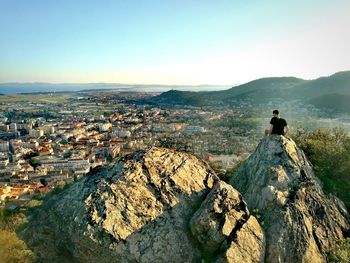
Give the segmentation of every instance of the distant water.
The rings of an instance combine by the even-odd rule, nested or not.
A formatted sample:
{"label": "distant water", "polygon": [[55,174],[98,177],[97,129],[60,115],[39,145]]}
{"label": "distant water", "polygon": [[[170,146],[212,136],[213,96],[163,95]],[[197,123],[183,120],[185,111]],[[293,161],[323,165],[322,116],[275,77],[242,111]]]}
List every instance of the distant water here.
{"label": "distant water", "polygon": [[162,92],[167,91],[173,89],[179,90],[194,91],[204,91],[223,90],[231,88],[231,86],[202,85],[197,86],[163,85],[144,85],[136,84],[138,85],[120,84],[107,84],[103,83],[89,84],[62,84],[40,83],[0,83],[0,93],[3,94],[28,93],[41,92],[73,92],[85,90],[102,90],[107,89],[125,91],[155,92]]}

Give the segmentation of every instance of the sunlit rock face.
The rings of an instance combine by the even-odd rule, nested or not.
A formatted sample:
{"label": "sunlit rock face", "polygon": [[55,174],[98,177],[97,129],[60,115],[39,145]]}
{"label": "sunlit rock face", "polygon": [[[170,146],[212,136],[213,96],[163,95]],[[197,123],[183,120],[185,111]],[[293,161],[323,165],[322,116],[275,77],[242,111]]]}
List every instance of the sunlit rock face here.
{"label": "sunlit rock face", "polygon": [[320,183],[314,175],[312,168],[306,159],[304,153],[295,145],[294,141],[283,136],[273,135],[262,139],[256,150],[240,168],[230,182],[237,190],[241,192],[250,210],[254,210],[261,215],[261,223],[265,232],[266,242],[265,262],[326,262],[327,253],[334,245],[336,241],[350,234],[349,216],[343,203],[333,196],[326,196],[322,190]]}
{"label": "sunlit rock face", "polygon": [[256,150],[238,170],[228,184],[220,180],[206,163],[193,155],[169,149],[156,147],[129,155],[102,169],[91,173],[64,191],[52,197],[31,217],[27,226],[20,234],[29,246],[38,256],[40,262],[103,262],[227,262],[231,263],[254,262],[284,262],[288,263],[305,262],[326,262],[327,254],[337,241],[350,233],[349,216],[342,202],[334,197],[325,195],[302,151],[298,148],[292,140],[281,136],[270,136],[261,140]]}
{"label": "sunlit rock face", "polygon": [[246,204],[242,198],[241,194],[230,185],[220,181],[215,185],[199,208],[190,220],[190,227],[193,235],[198,241],[206,252],[216,256],[212,261],[217,262],[262,262],[264,258],[265,248],[265,241],[262,229],[254,216],[250,216]]}
{"label": "sunlit rock face", "polygon": [[186,262],[262,262],[265,251],[265,239],[263,231],[255,217],[251,215],[240,193],[230,185],[220,180],[205,162],[190,154],[163,148],[154,147],[149,150],[135,153],[126,157],[105,169],[91,174],[74,184],[66,190],[50,199],[45,205],[30,221],[22,236],[43,262]]}

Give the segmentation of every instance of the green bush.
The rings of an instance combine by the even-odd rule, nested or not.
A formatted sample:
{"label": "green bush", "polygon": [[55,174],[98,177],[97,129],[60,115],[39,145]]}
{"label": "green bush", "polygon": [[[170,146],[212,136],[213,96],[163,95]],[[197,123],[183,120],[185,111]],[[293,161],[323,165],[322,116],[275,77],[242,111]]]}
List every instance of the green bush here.
{"label": "green bush", "polygon": [[9,209],[5,208],[1,208],[0,211],[0,229],[11,231],[15,231],[16,230],[23,225],[27,223],[28,220],[27,219],[24,213],[19,211],[10,211]]}
{"label": "green bush", "polygon": [[325,192],[334,194],[344,201],[348,209],[350,208],[350,147],[350,139],[349,135],[346,131],[339,129],[328,129],[311,131],[302,129],[298,129],[297,131],[291,134],[292,137],[300,148],[303,150],[307,157],[314,167],[315,172],[322,182]]}
{"label": "green bush", "polygon": [[30,250],[28,248],[26,244],[21,240],[17,237],[16,233],[4,230],[0,230],[0,263],[30,263],[35,261],[35,257],[34,253]]}
{"label": "green bush", "polygon": [[350,238],[344,240],[342,240],[338,242],[338,243],[329,255],[329,262],[340,263],[349,263],[350,261]]}

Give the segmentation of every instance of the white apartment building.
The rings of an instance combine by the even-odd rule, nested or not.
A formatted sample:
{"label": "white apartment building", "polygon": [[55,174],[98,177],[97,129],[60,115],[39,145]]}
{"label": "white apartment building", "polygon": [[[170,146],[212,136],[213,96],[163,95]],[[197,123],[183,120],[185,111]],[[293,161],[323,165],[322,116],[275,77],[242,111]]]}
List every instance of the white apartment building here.
{"label": "white apartment building", "polygon": [[34,138],[38,138],[44,136],[44,131],[41,129],[30,129],[29,132],[29,136]]}
{"label": "white apartment building", "polygon": [[16,132],[17,130],[17,124],[16,123],[12,123],[8,126],[10,127],[10,131],[12,132]]}
{"label": "white apartment building", "polygon": [[101,132],[105,132],[109,130],[112,126],[112,124],[110,123],[103,123],[99,125],[99,131]]}
{"label": "white apartment building", "polygon": [[0,141],[0,152],[8,152],[9,150],[9,142],[7,141]]}
{"label": "white apartment building", "polygon": [[87,174],[90,170],[91,165],[89,161],[89,159],[75,159],[57,160],[49,159],[47,160],[42,160],[41,163],[41,167],[46,168],[54,167],[52,168],[55,170],[64,170],[81,171],[85,171]]}

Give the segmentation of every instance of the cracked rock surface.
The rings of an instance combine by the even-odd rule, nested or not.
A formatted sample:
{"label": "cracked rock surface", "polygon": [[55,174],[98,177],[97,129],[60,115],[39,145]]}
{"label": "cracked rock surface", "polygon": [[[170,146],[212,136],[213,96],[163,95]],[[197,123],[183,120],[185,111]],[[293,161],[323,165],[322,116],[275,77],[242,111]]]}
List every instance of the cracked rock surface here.
{"label": "cracked rock surface", "polygon": [[204,250],[217,256],[213,261],[218,262],[262,262],[264,258],[265,245],[264,234],[258,222],[255,217],[250,215],[246,204],[243,200],[241,194],[230,185],[220,180],[212,189],[200,207],[192,217],[190,223],[191,230],[194,235],[202,246]]}
{"label": "cracked rock surface", "polygon": [[309,262],[315,263],[327,261],[327,254],[334,245],[337,240],[348,237],[350,232],[349,215],[343,203],[338,199],[332,196],[326,196],[313,172],[312,168],[306,159],[304,153],[295,145],[294,141],[283,136],[273,135],[263,139],[256,150],[240,168],[230,182],[235,188],[241,192],[250,210],[254,209],[260,213],[264,226],[266,241],[265,261],[290,263]]}
{"label": "cracked rock surface", "polygon": [[232,186],[221,181],[207,164],[193,155],[164,148],[154,147],[147,151],[141,151],[128,156],[107,168],[83,178],[64,191],[50,199],[41,210],[31,220],[22,234],[29,247],[35,251],[41,262],[167,262],[242,262],[241,258],[247,258],[251,262],[260,262],[264,252],[264,236],[257,220],[251,216],[241,195]]}
{"label": "cracked rock surface", "polygon": [[256,150],[238,170],[229,184],[220,180],[205,162],[188,153],[155,147],[129,155],[107,167],[91,173],[60,193],[51,197],[30,219],[26,228],[19,234],[38,257],[40,262],[112,263],[117,262],[177,262],[256,263],[260,262],[273,263],[322,263],[327,261],[327,254],[338,240],[350,235],[349,214],[341,201],[334,197],[325,195],[320,185],[303,153],[292,140],[281,136],[270,136],[261,140]]}

